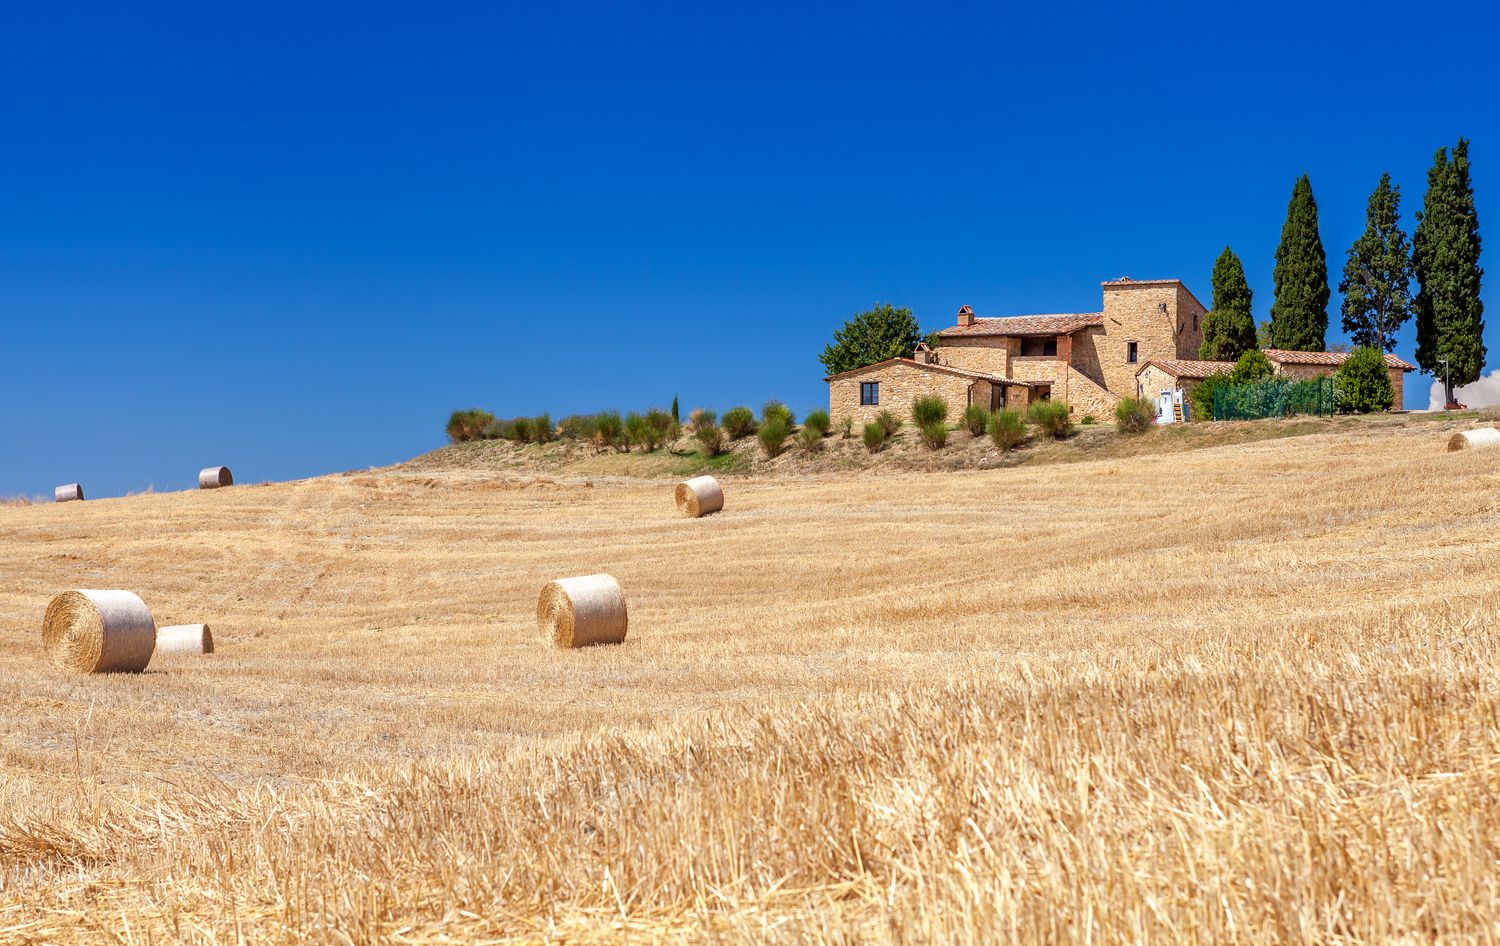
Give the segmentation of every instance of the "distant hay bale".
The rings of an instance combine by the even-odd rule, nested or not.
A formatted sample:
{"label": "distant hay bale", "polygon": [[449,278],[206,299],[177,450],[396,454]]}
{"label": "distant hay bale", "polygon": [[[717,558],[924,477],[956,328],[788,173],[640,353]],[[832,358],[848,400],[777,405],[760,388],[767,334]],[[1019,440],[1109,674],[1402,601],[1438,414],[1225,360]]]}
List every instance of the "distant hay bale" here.
{"label": "distant hay bale", "polygon": [[84,500],[84,494],[80,483],[72,483],[56,487],[54,491],[55,502],[80,501]]}
{"label": "distant hay bale", "polygon": [[43,623],[43,647],[52,663],[62,669],[86,673],[143,671],[150,661],[155,647],[156,629],[151,612],[135,593],[117,590],[70,590],[57,595],[48,606]]}
{"label": "distant hay bale", "polygon": [[213,638],[209,626],[205,624],[191,624],[162,627],[157,629],[155,641],[155,652],[159,654],[212,654],[214,650]]}
{"label": "distant hay bale", "polygon": [[678,484],[675,493],[676,505],[683,515],[694,518],[705,516],[721,510],[723,506],[723,494],[721,486],[713,476],[703,475],[688,480]]}
{"label": "distant hay bale", "polygon": [[199,475],[199,489],[212,489],[230,486],[233,482],[231,471],[225,466],[203,468]]}
{"label": "distant hay bale", "polygon": [[1449,452],[1470,448],[1486,448],[1500,446],[1500,431],[1493,427],[1485,427],[1472,430],[1454,433],[1449,439],[1447,448]]}
{"label": "distant hay bale", "polygon": [[622,643],[626,635],[628,620],[626,602],[620,586],[612,576],[604,574],[559,579],[549,583],[542,589],[537,610],[539,627],[557,647],[570,648],[609,643]]}

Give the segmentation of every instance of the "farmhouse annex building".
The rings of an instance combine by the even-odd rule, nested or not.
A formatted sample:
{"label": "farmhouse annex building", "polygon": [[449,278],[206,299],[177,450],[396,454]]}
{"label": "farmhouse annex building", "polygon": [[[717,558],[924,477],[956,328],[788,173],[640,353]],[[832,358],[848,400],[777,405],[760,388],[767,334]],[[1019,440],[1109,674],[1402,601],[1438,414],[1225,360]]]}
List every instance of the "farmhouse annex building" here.
{"label": "farmhouse annex building", "polygon": [[916,397],[937,395],[960,409],[972,405],[1024,408],[1034,401],[1055,398],[1065,401],[1075,415],[1109,416],[1121,397],[1138,395],[1137,371],[1149,361],[1186,361],[1196,359],[1201,343],[1205,308],[1180,280],[1133,280],[1127,277],[1102,283],[1102,312],[980,319],[966,305],[958,311],[957,324],[939,331],[937,348],[920,346],[912,359],[893,359],[828,377],[831,416],[867,423],[885,409],[904,417]]}

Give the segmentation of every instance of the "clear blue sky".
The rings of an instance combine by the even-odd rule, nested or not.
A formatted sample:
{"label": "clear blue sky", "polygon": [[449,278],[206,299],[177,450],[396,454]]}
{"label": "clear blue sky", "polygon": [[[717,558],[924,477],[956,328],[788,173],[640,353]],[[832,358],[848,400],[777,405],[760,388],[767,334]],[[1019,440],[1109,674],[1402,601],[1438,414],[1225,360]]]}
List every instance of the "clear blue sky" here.
{"label": "clear blue sky", "polygon": [[[1487,264],[1491,367],[1500,363],[1500,68],[1494,47],[1500,16],[1480,4],[1323,4],[1277,5],[812,5],[348,4],[10,5],[0,40],[0,82],[5,90],[0,174],[0,494],[38,494],[77,478],[92,496],[191,486],[199,466],[228,463],[241,481],[287,478],[398,461],[440,445],[449,411],[479,405],[504,415],[666,405],[726,407],[780,396],[802,412],[825,401],[818,352],[841,320],[878,299],[911,306],[929,329],[949,324],[961,303],[985,315],[1097,310],[1103,278],[1181,277],[1207,303],[1212,260],[1227,243],[1244,258],[1259,319],[1268,314],[1274,251],[1294,178],[1310,173],[1335,281],[1380,172],[1394,173],[1410,228],[1435,149],[1469,136]],[[1426,379],[1410,378],[1408,403],[1425,406]]]}

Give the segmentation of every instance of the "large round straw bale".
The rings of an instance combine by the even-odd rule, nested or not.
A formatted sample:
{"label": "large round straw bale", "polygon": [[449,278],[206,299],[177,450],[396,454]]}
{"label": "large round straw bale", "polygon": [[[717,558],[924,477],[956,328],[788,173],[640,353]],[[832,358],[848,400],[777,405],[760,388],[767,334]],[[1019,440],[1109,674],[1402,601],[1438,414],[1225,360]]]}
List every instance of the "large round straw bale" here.
{"label": "large round straw bale", "polygon": [[54,491],[55,502],[80,501],[84,500],[84,494],[80,483],[72,483],[56,487]]}
{"label": "large round straw bale", "polygon": [[571,648],[608,643],[620,644],[626,636],[628,620],[626,602],[620,586],[612,576],[604,574],[561,579],[548,583],[540,594],[537,611],[539,627],[557,647]]}
{"label": "large round straw bale", "polygon": [[1484,448],[1500,446],[1500,431],[1493,427],[1485,427],[1472,430],[1454,433],[1449,439],[1447,448],[1449,452],[1470,448]]}
{"label": "large round straw bale", "polygon": [[213,640],[209,626],[205,624],[191,624],[162,627],[157,629],[155,641],[155,652],[159,654],[212,654],[214,650]]}
{"label": "large round straw bale", "polygon": [[713,476],[704,475],[689,479],[677,485],[675,494],[676,504],[680,512],[685,516],[695,518],[708,515],[721,510],[723,506],[723,494],[721,486]]}
{"label": "large round straw bale", "polygon": [[200,489],[211,489],[230,486],[234,482],[229,468],[223,466],[203,468],[199,475],[199,483]]}
{"label": "large round straw bale", "polygon": [[155,648],[156,628],[150,611],[138,596],[128,591],[112,590],[70,590],[57,595],[48,606],[43,623],[43,646],[51,662],[59,668],[87,673],[112,672],[138,672],[146,669]]}

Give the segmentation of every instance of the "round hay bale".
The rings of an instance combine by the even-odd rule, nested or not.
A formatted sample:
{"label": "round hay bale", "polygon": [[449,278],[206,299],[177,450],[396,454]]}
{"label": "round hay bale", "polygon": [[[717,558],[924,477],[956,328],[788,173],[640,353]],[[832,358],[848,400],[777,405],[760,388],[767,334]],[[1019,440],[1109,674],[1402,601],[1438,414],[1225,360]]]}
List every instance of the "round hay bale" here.
{"label": "round hay bale", "polygon": [[80,501],[84,500],[84,494],[80,483],[72,483],[56,487],[54,491],[55,502]]}
{"label": "round hay bale", "polygon": [[1493,427],[1485,427],[1472,430],[1454,433],[1449,439],[1447,448],[1449,452],[1472,448],[1484,448],[1500,446],[1500,431]]}
{"label": "round hay bale", "polygon": [[162,627],[157,629],[155,641],[155,653],[160,654],[188,654],[197,655],[212,654],[214,650],[213,640],[209,626],[205,624],[191,624]]}
{"label": "round hay bale", "polygon": [[570,648],[609,643],[622,643],[626,635],[628,622],[626,602],[620,586],[611,575],[597,574],[553,580],[543,588],[538,601],[538,625],[557,647]]}
{"label": "round hay bale", "polygon": [[684,516],[696,518],[708,515],[721,510],[723,506],[723,494],[721,486],[713,476],[705,475],[689,479],[677,485],[675,493],[676,506]]}
{"label": "round hay bale", "polygon": [[230,486],[233,482],[231,471],[225,466],[203,468],[198,475],[200,489],[212,489]]}
{"label": "round hay bale", "polygon": [[57,595],[48,606],[43,623],[43,647],[52,663],[62,669],[86,673],[117,672],[138,672],[146,669],[155,648],[156,628],[150,610],[135,593],[117,590],[70,590]]}

